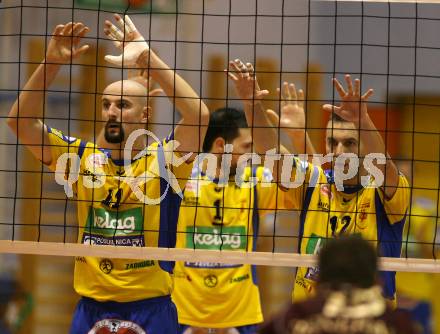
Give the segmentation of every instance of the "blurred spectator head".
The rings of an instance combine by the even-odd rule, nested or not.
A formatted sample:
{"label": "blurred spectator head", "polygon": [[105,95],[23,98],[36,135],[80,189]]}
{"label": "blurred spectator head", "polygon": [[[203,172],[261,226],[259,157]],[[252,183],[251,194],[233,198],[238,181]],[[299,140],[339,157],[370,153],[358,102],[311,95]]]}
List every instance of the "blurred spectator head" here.
{"label": "blurred spectator head", "polygon": [[377,267],[377,258],[376,251],[367,241],[356,235],[347,236],[329,240],[322,249],[319,255],[319,285],[328,287],[333,290],[338,290],[342,289],[348,285],[360,288],[367,288],[371,287],[376,283]]}

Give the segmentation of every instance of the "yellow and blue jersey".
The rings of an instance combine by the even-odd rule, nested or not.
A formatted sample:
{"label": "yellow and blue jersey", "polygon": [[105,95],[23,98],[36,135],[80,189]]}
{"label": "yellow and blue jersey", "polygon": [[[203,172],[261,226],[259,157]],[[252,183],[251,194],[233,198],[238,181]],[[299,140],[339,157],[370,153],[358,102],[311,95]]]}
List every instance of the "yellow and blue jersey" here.
{"label": "yellow and blue jersey", "polygon": [[[259,220],[262,214],[283,207],[285,193],[273,183],[271,174],[263,168],[245,169],[244,181],[241,186],[232,181],[220,185],[217,180],[211,180],[194,168],[193,176],[186,185],[179,216],[177,243],[176,247],[211,250],[255,251],[258,232]],[[237,265],[188,261],[176,263],[175,274],[175,287],[172,297],[177,307],[180,323],[196,327],[220,328],[235,327],[260,323],[263,319],[255,267],[247,264]],[[249,175],[258,180],[255,186],[250,186]]]}
{"label": "yellow and blue jersey", "polygon": [[[165,162],[165,155],[171,148],[167,147],[168,141],[149,146],[145,155],[131,162],[131,174],[126,176],[126,167],[123,162],[111,159],[110,152],[98,148],[95,144],[67,136],[55,129],[47,128],[52,154],[52,162],[49,168],[55,171],[57,167],[57,162],[64,153],[73,153],[79,157],[79,176],[73,187],[78,207],[77,214],[79,226],[78,242],[85,244],[126,246],[139,247],[173,247],[175,243],[178,212],[181,198],[168,185],[166,176],[162,174],[158,161]],[[170,295],[172,290],[172,280],[170,274],[174,263],[154,260],[136,260],[88,257],[77,257],[75,262],[74,287],[79,295],[101,301],[130,302],[162,296]],[[192,165],[184,163],[177,167],[170,167],[182,190],[191,173]],[[132,189],[129,184],[137,176],[146,175],[137,185],[142,193],[152,199],[158,199],[163,195],[163,200],[154,205],[146,205]]]}
{"label": "yellow and blue jersey", "polygon": [[[402,233],[409,204],[410,190],[406,178],[400,174],[398,188],[391,199],[386,199],[382,189],[375,186],[373,177],[370,179],[369,187],[345,187],[345,192],[337,191],[331,174],[311,164],[305,163],[306,180],[311,182],[303,187],[296,188],[295,192],[300,193],[304,192],[304,196],[296,196],[295,207],[301,210],[299,241],[299,253],[304,254],[317,254],[327,239],[346,234],[359,234],[376,245],[379,256],[390,257],[400,257],[402,241]],[[319,268],[310,268],[298,267],[293,292],[293,301],[302,300],[314,294],[317,280],[319,273]],[[395,272],[381,272],[384,296],[395,301]]]}

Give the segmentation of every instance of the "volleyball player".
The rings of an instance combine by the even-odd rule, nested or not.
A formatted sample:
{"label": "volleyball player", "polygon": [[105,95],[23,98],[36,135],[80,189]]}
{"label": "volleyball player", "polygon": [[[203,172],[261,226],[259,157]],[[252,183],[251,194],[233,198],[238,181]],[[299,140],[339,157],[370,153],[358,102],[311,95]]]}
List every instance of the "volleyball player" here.
{"label": "volleyball player", "polygon": [[[195,169],[193,176],[186,186],[183,201],[179,215],[177,247],[212,250],[232,250],[251,251],[255,250],[260,218],[265,214],[284,207],[284,193],[272,179],[272,172],[262,167],[247,167],[242,171],[239,156],[253,152],[253,140],[257,149],[274,148],[278,145],[274,127],[268,128],[270,119],[264,109],[261,99],[267,92],[259,88],[251,64],[244,65],[239,59],[230,64],[231,69],[230,76],[234,83],[238,95],[245,105],[245,112],[230,108],[219,109],[212,113],[203,146],[203,152],[211,154],[215,159],[215,175],[208,175],[206,165],[199,170]],[[173,297],[178,309],[179,321],[182,325],[181,332],[186,334],[208,333],[215,328],[222,333],[233,333],[248,334],[255,333],[257,326],[263,319],[257,282],[255,267],[247,264],[239,265],[222,264],[211,262],[200,262],[196,261],[176,262]],[[229,143],[232,149],[231,164],[229,176],[224,174],[225,154]],[[257,124],[264,127],[259,130],[256,128],[250,129],[249,124]],[[297,102],[286,98],[286,107]],[[253,187],[250,177],[256,177],[257,183]],[[236,183],[237,179],[242,179],[241,183]],[[259,111],[264,114],[255,115]]]}
{"label": "volleyball player", "polygon": [[[310,180],[310,187],[303,186],[295,189],[295,208],[301,209],[300,230],[300,254],[317,254],[328,238],[334,238],[347,234],[360,234],[367,240],[374,242],[380,255],[388,257],[400,257],[402,233],[409,204],[410,189],[406,178],[400,174],[391,158],[387,157],[386,162],[378,163],[374,166],[384,178],[382,185],[378,185],[379,181],[364,165],[366,155],[370,153],[379,153],[387,155],[385,146],[380,134],[375,127],[368,114],[367,101],[373,92],[370,88],[362,97],[360,91],[360,81],[356,79],[354,85],[348,74],[345,78],[347,86],[346,90],[337,79],[332,80],[341,100],[340,106],[324,105],[323,109],[331,112],[331,118],[327,124],[326,137],[326,152],[334,154],[335,158],[342,157],[342,153],[359,155],[359,172],[345,180],[343,190],[338,190],[335,183],[340,175],[336,175],[330,170],[325,172],[320,166],[309,163],[296,164],[296,170],[305,166],[306,180]],[[310,268],[300,267],[297,272],[293,294],[294,301],[302,300],[314,294],[316,282],[319,275],[319,268]],[[382,272],[381,276],[384,296],[395,303],[395,272]],[[295,133],[289,130],[292,120],[289,114],[282,113],[280,124],[287,130],[287,134],[295,141]],[[333,166],[340,169],[341,173],[348,173],[348,163],[333,163]],[[363,185],[361,185],[361,177],[365,177]]]}
{"label": "volleyball player", "polygon": [[[105,124],[94,143],[68,136],[41,121],[43,111],[45,90],[51,85],[63,64],[69,64],[89,49],[88,45],[80,46],[81,40],[90,29],[83,24],[70,22],[56,27],[47,48],[46,57],[30,78],[10,112],[8,122],[10,127],[37,159],[64,177],[67,169],[56,170],[64,156],[71,160],[72,170],[78,161],[79,176],[73,187],[78,203],[79,243],[130,246],[174,247],[178,208],[180,204],[179,189],[183,189],[192,169],[192,163],[168,164],[170,153],[176,159],[183,158],[181,152],[197,152],[199,148],[199,133],[202,140],[210,116],[207,108],[190,86],[149,49],[147,44],[129,18],[115,15],[116,22],[121,29],[106,21],[105,31],[123,51],[120,57],[106,56],[107,60],[117,65],[147,67],[151,76],[161,87],[176,105],[183,117],[174,130],[174,138],[181,143],[178,153],[168,140],[150,144],[146,153],[138,155],[148,145],[144,136],[134,142],[133,149],[125,166],[123,158],[124,149],[131,134],[144,129],[151,116],[147,107],[148,90],[140,83],[130,80],[118,81],[107,86],[102,95],[102,117]],[[70,333],[94,333],[121,332],[159,334],[175,334],[177,330],[177,311],[170,298],[172,283],[169,273],[172,268],[171,263],[151,260],[138,261],[125,259],[78,257],[75,264],[74,288],[81,297],[75,312]],[[161,204],[152,205],[145,199],[156,200],[163,196]]]}

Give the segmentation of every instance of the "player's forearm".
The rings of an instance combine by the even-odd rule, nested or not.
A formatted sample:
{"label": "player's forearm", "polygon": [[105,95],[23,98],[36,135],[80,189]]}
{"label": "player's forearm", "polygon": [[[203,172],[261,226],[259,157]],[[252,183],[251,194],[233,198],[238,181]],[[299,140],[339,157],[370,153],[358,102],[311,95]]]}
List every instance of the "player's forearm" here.
{"label": "player's forearm", "polygon": [[357,125],[358,129],[360,129],[360,141],[362,142],[360,154],[362,158],[371,153],[378,153],[386,156],[386,165],[378,164],[377,167],[381,170],[385,177],[384,186],[385,193],[388,198],[391,198],[394,194],[397,188],[399,181],[398,171],[397,168],[387,153],[385,145],[382,137],[372,121],[368,114],[365,114]]}
{"label": "player's forearm", "polygon": [[316,151],[310,138],[306,130],[306,154],[312,155],[316,154]]}
{"label": "player's forearm", "polygon": [[289,129],[285,131],[291,141],[293,147],[295,151],[294,154],[307,154],[312,155],[316,153],[315,149],[313,145],[307,132],[303,130],[299,129]]}
{"label": "player's forearm", "polygon": [[254,145],[257,154],[265,154],[266,152],[275,148],[278,152],[279,150],[278,130],[273,126],[268,117],[261,102],[254,103],[244,103],[244,109],[248,126],[252,128],[252,133]]}
{"label": "player's forearm", "polygon": [[41,63],[25,85],[10,111],[8,122],[11,125],[17,122],[22,122],[35,121],[42,117],[45,95],[45,91],[54,80],[60,68],[60,65],[54,64],[47,64]]}
{"label": "player's forearm", "polygon": [[161,87],[180,113],[186,124],[203,125],[207,125],[209,121],[209,110],[199,96],[187,82],[156,55],[152,51],[150,61],[149,74]]}

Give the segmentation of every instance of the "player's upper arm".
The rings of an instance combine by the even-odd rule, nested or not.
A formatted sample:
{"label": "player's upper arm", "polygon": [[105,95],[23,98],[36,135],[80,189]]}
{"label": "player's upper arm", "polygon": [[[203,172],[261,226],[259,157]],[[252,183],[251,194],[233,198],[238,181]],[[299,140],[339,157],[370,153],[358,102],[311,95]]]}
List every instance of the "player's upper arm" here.
{"label": "player's upper arm", "polygon": [[162,146],[164,150],[165,159],[165,163],[172,173],[176,179],[182,192],[191,174],[193,166],[193,162],[192,159],[187,159],[184,152],[180,151],[180,145],[176,148],[177,141],[173,140],[174,138],[174,133],[171,133],[166,139],[162,141]]}
{"label": "player's upper arm", "polygon": [[66,136],[60,131],[56,129],[46,126],[48,144],[46,146],[50,151],[51,157],[51,161],[48,165],[49,169],[55,172],[57,165],[58,159],[64,154],[70,154],[75,156],[81,159],[82,153],[86,147],[86,143],[81,140],[74,137]]}
{"label": "player's upper arm", "polygon": [[399,177],[398,187],[392,197],[388,199],[385,195],[382,188],[379,189],[379,195],[384,206],[387,216],[391,224],[401,221],[404,217],[407,212],[409,206],[410,198],[410,188],[407,180],[404,175],[400,174]]}
{"label": "player's upper arm", "polygon": [[174,138],[180,143],[178,150],[183,155],[184,155],[190,152],[194,153],[190,159],[193,160],[196,154],[200,152],[202,147],[206,132],[209,120],[209,112],[206,107],[202,104],[203,105],[199,113],[196,113],[194,118],[183,117],[176,126],[174,130]]}
{"label": "player's upper arm", "polygon": [[[290,180],[282,180],[288,176],[282,176],[280,188],[285,191],[284,198],[285,207],[288,209],[301,210],[304,202],[305,193],[309,186],[316,187],[314,186],[319,186],[319,182],[324,182],[325,177],[322,169],[306,161],[295,158],[293,162],[293,166],[290,175]],[[290,186],[286,186],[288,181],[290,182]]]}
{"label": "player's upper arm", "polygon": [[45,124],[40,121],[42,120],[23,118],[25,119],[9,118],[8,121],[8,125],[13,132],[14,132],[21,144],[25,145],[30,152],[39,160],[43,162],[44,164],[49,165],[52,163],[52,156],[49,144],[47,128]]}
{"label": "player's upper arm", "polygon": [[[256,188],[257,186],[257,201],[258,209],[260,214],[266,214],[277,209],[284,209],[284,192],[280,190],[273,178],[272,174],[270,170],[264,167],[257,167],[254,171],[254,175],[257,179]],[[248,169],[246,171],[245,177],[250,177],[251,171],[252,170]]]}
{"label": "player's upper arm", "polygon": [[[302,206],[305,189],[313,179],[313,171],[317,172],[315,182],[319,176],[319,170],[312,165],[296,158],[293,160],[291,172],[281,176],[280,183],[276,184],[271,176],[270,171],[265,168],[260,167],[257,171],[257,178],[262,181],[257,184],[257,189],[259,194],[258,201],[259,209],[267,210],[271,211],[279,209],[295,210],[299,210]],[[283,163],[287,163],[286,159]]]}

